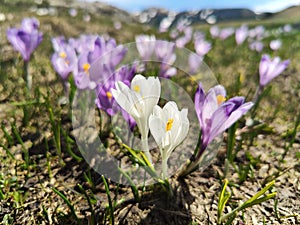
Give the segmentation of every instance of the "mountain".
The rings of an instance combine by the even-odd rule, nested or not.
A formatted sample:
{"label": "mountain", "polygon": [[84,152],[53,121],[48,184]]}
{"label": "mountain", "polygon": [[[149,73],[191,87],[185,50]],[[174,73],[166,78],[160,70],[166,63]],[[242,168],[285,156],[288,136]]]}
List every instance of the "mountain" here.
{"label": "mountain", "polygon": [[223,9],[210,9],[194,11],[187,11],[176,13],[164,9],[154,8],[149,8],[136,15],[136,17],[140,22],[152,25],[158,27],[162,21],[167,25],[172,26],[176,24],[180,21],[187,21],[190,25],[205,23],[213,24],[219,22],[238,20],[247,20],[262,19],[270,17],[273,14],[268,13],[257,14],[250,10],[245,8]]}
{"label": "mountain", "polygon": [[273,17],[272,15],[272,19],[284,19],[284,20],[288,19],[295,22],[299,23],[300,19],[300,7],[299,5],[297,6],[292,6],[285,9],[277,13],[274,13]]}
{"label": "mountain", "polygon": [[135,21],[135,18],[129,13],[124,10],[117,8],[100,1],[90,2],[75,0],[48,0],[44,2],[48,2],[50,6],[61,7],[80,9],[84,9],[87,12],[91,14],[99,14],[103,16],[107,16],[109,19],[113,19],[119,20],[125,22],[131,22]]}

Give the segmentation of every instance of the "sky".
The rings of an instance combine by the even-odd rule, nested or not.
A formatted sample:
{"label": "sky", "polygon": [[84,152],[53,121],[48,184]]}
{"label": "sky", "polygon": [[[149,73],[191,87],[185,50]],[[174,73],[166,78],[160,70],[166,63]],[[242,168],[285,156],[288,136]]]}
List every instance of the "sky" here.
{"label": "sky", "polygon": [[[158,7],[163,8],[174,11],[194,10],[207,9],[232,8],[247,8],[252,10],[257,13],[262,12],[277,12],[292,5],[300,5],[300,0],[96,0],[101,1],[125,10],[131,12],[137,12],[149,7]],[[95,0],[84,0],[87,1],[97,1]]]}

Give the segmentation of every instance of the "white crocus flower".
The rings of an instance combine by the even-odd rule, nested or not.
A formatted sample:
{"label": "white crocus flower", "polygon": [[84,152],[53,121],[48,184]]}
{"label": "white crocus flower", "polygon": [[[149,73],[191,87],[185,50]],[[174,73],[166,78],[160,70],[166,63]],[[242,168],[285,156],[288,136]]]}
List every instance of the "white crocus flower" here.
{"label": "white crocus flower", "polygon": [[167,176],[167,161],[171,154],[174,149],[185,139],[188,133],[189,127],[189,121],[187,117],[188,111],[187,109],[183,109],[179,111],[176,103],[172,101],[166,103],[166,105],[162,108],[156,105],[153,109],[153,114],[150,115],[149,120],[149,125],[151,133],[156,142],[159,147],[162,158],[162,177],[164,180]]}
{"label": "white crocus flower", "polygon": [[112,94],[115,99],[120,106],[135,119],[136,122],[141,134],[142,146],[144,152],[150,162],[152,163],[152,159],[149,152],[148,141],[149,125],[148,123],[149,117],[153,110],[153,107],[158,103],[160,96],[161,91],[161,87],[159,79],[154,77],[145,78],[145,77],[139,74],[133,78],[130,89],[127,85],[120,81],[116,83],[116,89],[111,89]]}

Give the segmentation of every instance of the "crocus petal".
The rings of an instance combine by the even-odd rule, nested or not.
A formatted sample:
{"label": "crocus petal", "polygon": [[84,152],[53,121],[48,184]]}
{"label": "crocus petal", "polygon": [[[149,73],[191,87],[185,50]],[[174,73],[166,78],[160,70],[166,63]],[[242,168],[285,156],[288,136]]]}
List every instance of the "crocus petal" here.
{"label": "crocus petal", "polygon": [[275,57],[274,59],[271,59],[269,55],[263,55],[259,66],[260,84],[261,86],[265,86],[267,84],[273,79],[276,77],[286,69],[290,62],[290,60],[286,60],[282,62],[281,61],[279,57]]}
{"label": "crocus petal", "polygon": [[225,130],[232,126],[236,121],[246,113],[253,107],[254,103],[250,102],[248,102],[244,104],[231,113],[230,115],[224,124],[224,125],[223,129]]}

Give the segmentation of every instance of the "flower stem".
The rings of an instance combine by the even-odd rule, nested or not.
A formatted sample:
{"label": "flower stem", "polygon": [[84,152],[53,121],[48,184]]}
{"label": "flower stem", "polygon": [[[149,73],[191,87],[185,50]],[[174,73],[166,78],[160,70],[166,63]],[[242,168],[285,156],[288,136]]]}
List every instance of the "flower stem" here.
{"label": "flower stem", "polygon": [[23,78],[26,83],[28,91],[29,92],[31,91],[32,83],[32,77],[29,73],[28,69],[28,65],[29,65],[28,61],[24,61],[23,68]]}
{"label": "flower stem", "polygon": [[147,136],[145,137],[142,136],[141,139],[142,145],[142,149],[147,158],[151,164],[152,166],[152,157],[149,151],[148,141],[148,137]]}
{"label": "flower stem", "polygon": [[258,101],[259,99],[259,95],[260,96],[262,92],[264,87],[260,85],[257,87],[257,88],[252,101],[253,101],[255,105]]}
{"label": "flower stem", "polygon": [[167,159],[168,158],[164,157],[162,159],[162,178],[163,180],[167,178],[167,172],[168,168],[167,163]]}

